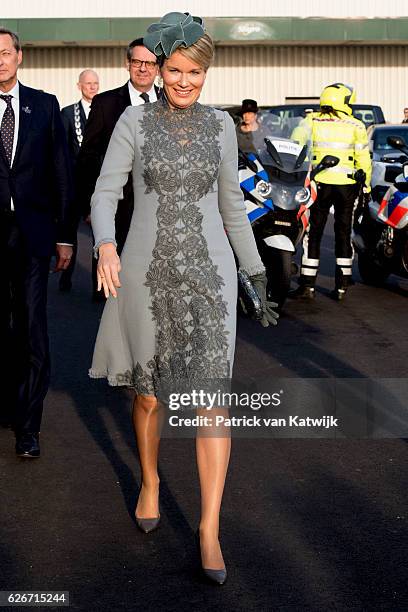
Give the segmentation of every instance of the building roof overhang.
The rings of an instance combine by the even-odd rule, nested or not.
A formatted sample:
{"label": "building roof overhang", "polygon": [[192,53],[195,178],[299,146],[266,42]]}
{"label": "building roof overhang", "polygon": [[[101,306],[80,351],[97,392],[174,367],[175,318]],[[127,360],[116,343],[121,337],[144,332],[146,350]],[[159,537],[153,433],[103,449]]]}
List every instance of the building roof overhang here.
{"label": "building roof overhang", "polygon": [[[244,44],[277,45],[327,45],[338,44],[361,45],[408,44],[408,17],[394,18],[356,18],[340,19],[317,17],[227,17],[206,18],[204,23],[217,44],[224,45]],[[25,46],[125,46],[133,39],[143,35],[149,25],[157,18],[70,18],[6,19],[0,20],[0,25],[17,32]]]}

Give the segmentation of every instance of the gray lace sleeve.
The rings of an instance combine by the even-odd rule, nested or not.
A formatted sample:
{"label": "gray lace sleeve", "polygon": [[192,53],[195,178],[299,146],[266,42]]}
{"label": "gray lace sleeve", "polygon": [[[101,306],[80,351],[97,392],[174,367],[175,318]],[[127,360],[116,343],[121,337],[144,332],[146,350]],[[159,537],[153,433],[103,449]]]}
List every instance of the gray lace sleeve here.
{"label": "gray lace sleeve", "polygon": [[124,111],[119,119],[112,134],[96,186],[91,201],[91,219],[95,242],[94,250],[95,254],[101,244],[110,242],[116,245],[115,234],[115,216],[119,200],[123,198],[123,187],[126,183],[133,165],[134,155],[134,129],[135,124],[132,114],[132,106]]}
{"label": "gray lace sleeve", "polygon": [[224,111],[225,131],[225,138],[223,156],[221,162],[218,181],[218,202],[219,208],[227,234],[233,249],[238,258],[240,269],[244,269],[250,276],[265,270],[264,266],[258,252],[252,229],[247,216],[242,192],[239,186],[238,169],[238,151],[236,134],[234,124],[229,114]]}

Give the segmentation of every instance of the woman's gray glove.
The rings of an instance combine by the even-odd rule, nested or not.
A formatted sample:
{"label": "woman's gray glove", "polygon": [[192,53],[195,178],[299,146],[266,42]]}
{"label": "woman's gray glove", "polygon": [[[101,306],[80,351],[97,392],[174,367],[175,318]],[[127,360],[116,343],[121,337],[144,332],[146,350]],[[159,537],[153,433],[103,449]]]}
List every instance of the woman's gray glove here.
{"label": "woman's gray glove", "polygon": [[273,325],[277,325],[277,319],[279,318],[279,314],[273,309],[278,307],[278,303],[267,301],[267,297],[266,293],[267,287],[267,278],[265,272],[262,272],[257,274],[249,277],[261,301],[263,313],[262,319],[259,319],[262,326],[267,327],[271,324]]}

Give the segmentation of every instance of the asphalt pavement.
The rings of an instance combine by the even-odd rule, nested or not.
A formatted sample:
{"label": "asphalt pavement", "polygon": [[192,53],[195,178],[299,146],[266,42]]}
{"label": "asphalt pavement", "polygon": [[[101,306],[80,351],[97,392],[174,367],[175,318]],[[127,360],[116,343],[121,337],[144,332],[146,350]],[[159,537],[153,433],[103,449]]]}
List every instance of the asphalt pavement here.
{"label": "asphalt pavement", "polygon": [[[131,396],[127,390],[109,388],[104,381],[89,381],[87,374],[102,306],[91,302],[89,230],[81,226],[80,253],[72,291],[68,294],[59,293],[57,274],[50,275],[49,298],[50,337],[52,353],[52,385],[46,401],[41,438],[42,458],[31,461],[16,459],[11,431],[0,429],[0,591],[70,591],[70,609],[88,611],[142,610],[147,611],[348,611],[406,611],[408,607],[407,555],[408,543],[408,448],[406,438],[291,438],[235,439],[223,503],[221,523],[221,542],[229,577],[225,585],[219,588],[201,582],[193,536],[199,516],[199,495],[193,439],[162,439],[160,455],[161,504],[161,528],[149,535],[142,534],[131,519],[139,488],[139,470],[130,418]],[[369,288],[358,280],[343,303],[336,303],[328,296],[333,284],[334,263],[331,226],[324,237],[322,270],[314,304],[289,301],[277,328],[262,329],[258,323],[239,318],[234,377],[239,380],[263,382],[289,378],[294,388],[305,379],[392,379],[406,381],[408,348],[407,323],[408,283],[393,277],[384,289]]]}

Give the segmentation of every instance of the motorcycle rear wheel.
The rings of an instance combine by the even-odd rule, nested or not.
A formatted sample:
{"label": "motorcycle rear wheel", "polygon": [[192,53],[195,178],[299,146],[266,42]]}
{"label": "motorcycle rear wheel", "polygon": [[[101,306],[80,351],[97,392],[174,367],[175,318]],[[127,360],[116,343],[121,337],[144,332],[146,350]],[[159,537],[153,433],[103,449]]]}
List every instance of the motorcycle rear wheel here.
{"label": "motorcycle rear wheel", "polygon": [[384,268],[374,261],[373,257],[366,253],[358,253],[358,266],[360,275],[364,283],[374,286],[383,286],[390,273],[384,269]]}
{"label": "motorcycle rear wheel", "polygon": [[288,251],[272,248],[268,248],[268,260],[266,266],[266,270],[268,281],[268,299],[278,304],[279,309],[282,309],[289,292],[292,273],[292,253]]}

